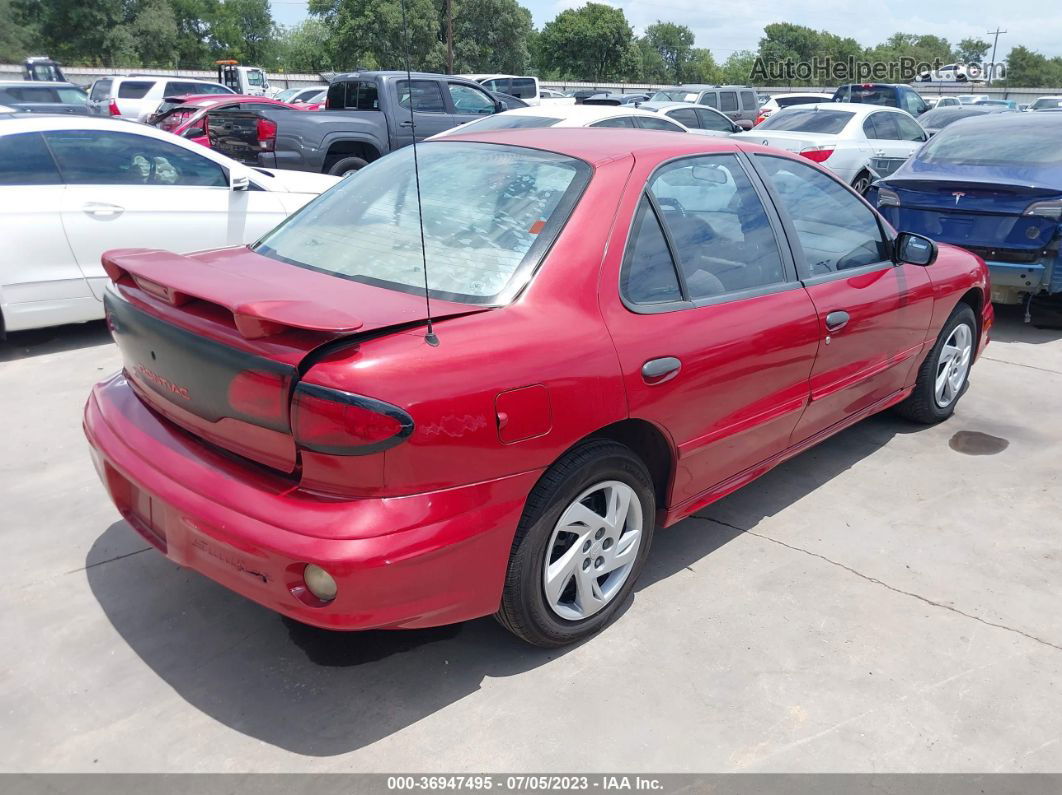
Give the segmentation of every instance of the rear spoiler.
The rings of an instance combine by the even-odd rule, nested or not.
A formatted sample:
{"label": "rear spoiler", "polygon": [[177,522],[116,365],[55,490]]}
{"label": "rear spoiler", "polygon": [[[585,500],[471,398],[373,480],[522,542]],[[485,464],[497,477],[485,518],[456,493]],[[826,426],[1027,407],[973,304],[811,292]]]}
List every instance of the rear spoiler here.
{"label": "rear spoiler", "polygon": [[588,99],[583,100],[582,104],[587,105],[616,106],[622,105],[620,101],[616,99],[603,98],[597,99]]}
{"label": "rear spoiler", "polygon": [[196,300],[214,304],[231,312],[236,329],[244,338],[254,339],[276,335],[293,329],[313,331],[338,335],[351,333],[365,325],[356,315],[323,304],[296,279],[280,285],[215,268],[195,258],[155,249],[114,249],[102,254],[102,264],[110,280],[116,285],[135,286],[157,299],[174,306],[180,306]]}

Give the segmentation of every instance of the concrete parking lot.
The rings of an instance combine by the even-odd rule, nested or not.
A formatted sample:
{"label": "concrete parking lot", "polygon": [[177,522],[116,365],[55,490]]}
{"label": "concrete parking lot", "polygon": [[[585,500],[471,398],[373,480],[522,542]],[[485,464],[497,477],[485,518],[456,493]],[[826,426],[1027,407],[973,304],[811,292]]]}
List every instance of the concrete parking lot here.
{"label": "concrete parking lot", "polygon": [[0,536],[6,568],[0,587],[0,769],[7,771],[971,771],[1061,771],[1062,759],[1062,332],[1038,331],[1005,310],[954,418],[926,429],[887,415],[872,418],[778,468],[751,486],[657,536],[647,570],[621,617],[609,630],[579,647],[552,653],[523,646],[490,619],[429,631],[334,634],[298,626],[166,560],[120,520],[96,478],[80,428],[80,410],[91,384],[119,364],[102,324],[19,334],[0,344],[0,413],[3,429]]}

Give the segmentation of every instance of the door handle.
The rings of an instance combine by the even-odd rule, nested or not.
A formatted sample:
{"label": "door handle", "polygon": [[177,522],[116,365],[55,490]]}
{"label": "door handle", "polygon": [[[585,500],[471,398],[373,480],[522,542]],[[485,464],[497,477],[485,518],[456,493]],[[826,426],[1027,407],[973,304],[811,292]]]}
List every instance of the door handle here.
{"label": "door handle", "polygon": [[826,316],[825,323],[827,330],[831,332],[837,331],[846,326],[850,319],[850,315],[845,311],[840,310],[831,312]]}
{"label": "door handle", "polygon": [[410,121],[403,121],[399,123],[400,128],[401,127],[413,127],[414,125],[413,121],[409,120]]}
{"label": "door handle", "polygon": [[83,205],[82,209],[84,213],[92,217],[103,219],[115,218],[119,216],[124,212],[124,208],[120,206],[111,204],[90,202]]}
{"label": "door handle", "polygon": [[669,356],[652,359],[645,362],[641,369],[643,380],[648,384],[658,384],[669,380],[677,375],[681,367],[681,363],[679,359]]}

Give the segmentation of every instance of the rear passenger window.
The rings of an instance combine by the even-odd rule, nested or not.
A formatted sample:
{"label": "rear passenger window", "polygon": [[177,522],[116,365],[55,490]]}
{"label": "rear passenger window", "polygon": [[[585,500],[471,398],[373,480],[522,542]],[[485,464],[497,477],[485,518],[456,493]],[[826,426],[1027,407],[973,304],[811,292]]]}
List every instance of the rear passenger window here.
{"label": "rear passenger window", "polygon": [[724,112],[733,112],[738,110],[738,102],[736,92],[720,92],[720,105],[719,109]]}
{"label": "rear passenger window", "polygon": [[659,168],[648,186],[659,205],[690,300],[706,299],[783,284],[786,278],[779,248],[769,217],[756,189],[735,155],[712,155],[680,159]]}
{"label": "rear passenger window", "polygon": [[529,78],[514,78],[511,82],[511,87],[508,93],[522,99],[534,98],[536,96],[537,88],[534,80]]}
{"label": "rear passenger window", "polygon": [[376,82],[368,81],[345,81],[347,82],[333,83],[328,90],[328,107],[333,108],[343,108],[353,110],[372,111],[379,110],[379,101]]}
{"label": "rear passenger window", "polygon": [[119,84],[117,98],[132,99],[142,99],[154,85],[154,81],[124,81]]}
{"label": "rear passenger window", "polygon": [[59,173],[40,133],[21,133],[0,137],[0,185],[9,186],[53,185],[62,183]]}
{"label": "rear passenger window", "polygon": [[681,123],[689,128],[700,128],[701,126],[698,116],[694,109],[690,108],[682,108],[666,114],[671,118]]}
{"label": "rear passenger window", "polygon": [[672,257],[658,219],[648,199],[643,196],[638,208],[632,230],[632,237],[627,249],[621,273],[621,292],[626,299],[636,304],[658,304],[683,300]]}
{"label": "rear passenger window", "polygon": [[628,128],[634,128],[633,117],[625,116],[623,117],[608,118],[588,125],[589,127]]}
{"label": "rear passenger window", "polygon": [[686,132],[681,127],[663,118],[641,116],[636,119],[638,127],[646,129],[676,132]]}
{"label": "rear passenger window", "polygon": [[[413,80],[411,85],[407,80],[398,81],[396,86],[399,97],[399,103],[404,108],[409,109],[412,101],[412,109],[417,112],[446,113],[446,107],[441,89],[438,83],[433,80]],[[412,99],[409,86],[412,85]]]}
{"label": "rear passenger window", "polygon": [[881,263],[889,259],[887,243],[874,212],[850,191],[814,167],[794,160],[774,156],[756,155],[757,163],[766,174],[784,210],[791,217],[805,261],[797,263],[801,278],[809,278]]}

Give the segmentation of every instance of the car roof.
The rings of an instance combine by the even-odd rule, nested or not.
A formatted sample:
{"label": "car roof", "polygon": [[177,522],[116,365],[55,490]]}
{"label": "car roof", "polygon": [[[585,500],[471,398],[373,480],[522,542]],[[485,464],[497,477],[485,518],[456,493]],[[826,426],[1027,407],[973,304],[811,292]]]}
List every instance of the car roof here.
{"label": "car roof", "polygon": [[580,121],[588,123],[600,119],[604,119],[617,116],[625,116],[639,115],[656,117],[655,113],[628,106],[606,105],[549,105],[547,106],[532,106],[505,111],[506,115],[530,116],[566,120]]}
{"label": "car roof", "polygon": [[770,95],[771,99],[781,99],[802,96],[833,97],[832,93],[825,92],[809,91],[804,91],[774,94]]}
{"label": "car roof", "polygon": [[985,128],[996,129],[1005,128],[1009,130],[1020,129],[1048,128],[1053,135],[1057,135],[1062,126],[1062,114],[1043,113],[993,112],[987,112],[962,119],[963,129],[967,131]]}
{"label": "car roof", "polygon": [[11,81],[0,81],[0,88],[36,86],[45,87],[71,87],[80,88],[77,85],[68,81],[36,81],[15,80]]}
{"label": "car roof", "polygon": [[774,115],[797,110],[836,110],[849,112],[861,117],[876,112],[890,112],[899,113],[910,116],[907,112],[899,108],[868,103],[820,102],[791,106],[780,110]]}
{"label": "car roof", "polygon": [[462,142],[475,142],[510,145],[553,152],[582,160],[593,165],[601,165],[628,156],[652,158],[664,158],[696,154],[721,153],[745,150],[760,151],[766,148],[747,142],[739,142],[731,138],[696,135],[677,135],[673,132],[624,128],[563,128],[553,127],[500,130],[477,133],[471,132],[436,139],[439,143]]}
{"label": "car roof", "polygon": [[114,130],[129,131],[154,137],[170,137],[170,133],[164,133],[153,126],[141,124],[135,121],[118,117],[82,115],[74,115],[63,113],[35,113],[28,112],[14,114],[16,118],[8,120],[0,129],[3,133],[22,132],[40,132],[52,130]]}
{"label": "car roof", "polygon": [[639,109],[649,108],[657,111],[677,109],[681,108],[702,109],[720,113],[718,110],[704,105],[693,103],[674,101],[650,101],[639,104]]}

